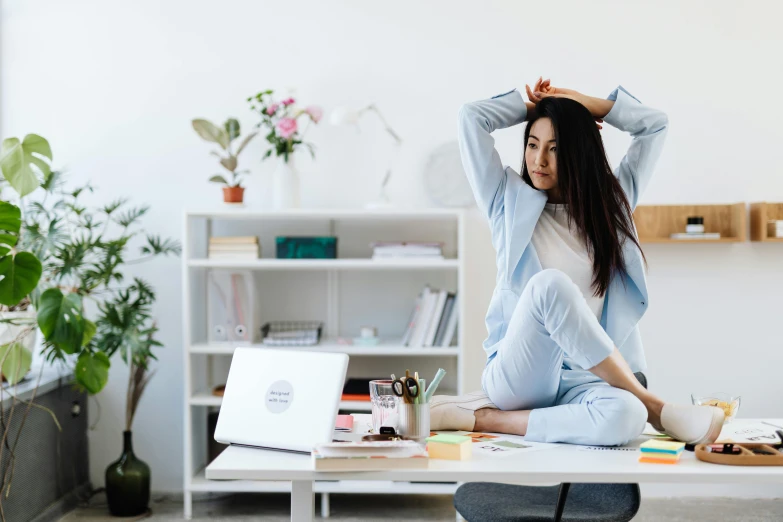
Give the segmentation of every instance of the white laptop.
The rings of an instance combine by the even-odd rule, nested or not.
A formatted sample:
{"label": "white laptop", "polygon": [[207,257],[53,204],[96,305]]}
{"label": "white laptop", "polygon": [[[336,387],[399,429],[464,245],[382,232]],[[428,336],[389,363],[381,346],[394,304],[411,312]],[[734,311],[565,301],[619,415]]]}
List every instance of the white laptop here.
{"label": "white laptop", "polygon": [[234,352],[214,436],[217,442],[281,450],[309,453],[315,445],[332,441],[349,359],[347,354],[261,348],[238,347]]}

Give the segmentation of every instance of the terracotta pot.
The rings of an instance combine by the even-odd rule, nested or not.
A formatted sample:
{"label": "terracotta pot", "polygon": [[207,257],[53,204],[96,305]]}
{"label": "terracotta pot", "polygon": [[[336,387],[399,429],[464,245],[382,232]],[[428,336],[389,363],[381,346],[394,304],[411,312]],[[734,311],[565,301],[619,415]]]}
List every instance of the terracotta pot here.
{"label": "terracotta pot", "polygon": [[244,187],[236,186],[234,187],[223,187],[224,201],[226,203],[239,203],[243,202]]}

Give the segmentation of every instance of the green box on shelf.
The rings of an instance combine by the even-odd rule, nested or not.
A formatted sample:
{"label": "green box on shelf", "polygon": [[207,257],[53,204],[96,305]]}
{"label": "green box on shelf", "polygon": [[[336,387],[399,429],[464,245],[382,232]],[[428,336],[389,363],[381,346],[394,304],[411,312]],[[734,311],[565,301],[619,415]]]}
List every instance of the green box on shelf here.
{"label": "green box on shelf", "polygon": [[280,259],[337,259],[337,238],[329,236],[315,237],[279,236],[276,239],[276,257]]}

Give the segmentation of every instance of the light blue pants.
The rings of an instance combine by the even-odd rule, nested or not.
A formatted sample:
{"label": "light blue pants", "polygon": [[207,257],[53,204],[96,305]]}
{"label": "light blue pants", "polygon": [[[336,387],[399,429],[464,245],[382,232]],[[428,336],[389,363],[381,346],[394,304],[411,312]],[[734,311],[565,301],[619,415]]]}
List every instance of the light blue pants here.
{"label": "light blue pants", "polygon": [[506,335],[498,344],[497,354],[486,364],[481,383],[490,400],[501,410],[531,410],[526,438],[531,441],[613,446],[627,443],[640,435],[644,429],[647,418],[647,410],[640,400],[629,392],[612,387],[585,369],[563,369],[565,356],[582,368],[592,368],[612,353],[614,345],[593,314],[577,286],[562,271],[547,269],[534,275],[525,287],[509,323]]}

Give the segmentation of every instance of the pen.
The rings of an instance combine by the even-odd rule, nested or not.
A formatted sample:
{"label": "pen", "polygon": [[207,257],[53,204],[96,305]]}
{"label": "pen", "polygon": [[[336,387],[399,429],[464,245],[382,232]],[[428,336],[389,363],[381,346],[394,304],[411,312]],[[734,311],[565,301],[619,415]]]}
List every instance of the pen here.
{"label": "pen", "polygon": [[416,402],[419,404],[426,403],[426,401],[424,401],[426,384],[425,386],[425,379],[421,378],[423,379],[419,379],[419,394],[417,397]]}
{"label": "pen", "polygon": [[447,372],[441,368],[439,368],[432,382],[429,387],[426,391],[424,399],[424,403],[428,403],[433,395],[439,384]]}

